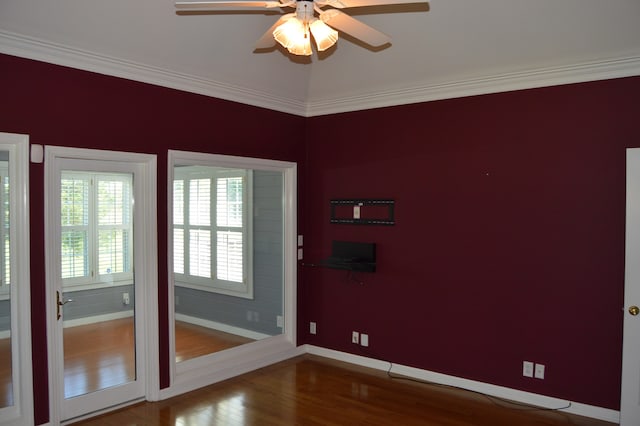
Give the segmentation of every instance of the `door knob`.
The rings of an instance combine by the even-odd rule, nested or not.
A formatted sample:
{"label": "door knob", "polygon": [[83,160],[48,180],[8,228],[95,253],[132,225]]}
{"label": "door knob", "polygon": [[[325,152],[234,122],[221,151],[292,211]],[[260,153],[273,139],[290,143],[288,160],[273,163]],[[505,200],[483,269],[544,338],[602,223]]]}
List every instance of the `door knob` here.
{"label": "door knob", "polygon": [[67,303],[72,302],[73,302],[73,299],[68,299],[64,301],[61,300],[61,295],[59,291],[57,291],[56,294],[56,298],[57,298],[56,302],[57,308],[57,319],[59,320],[61,317],[61,309],[59,309]]}
{"label": "door knob", "polygon": [[640,309],[639,307],[634,305],[629,308],[628,311],[632,316],[636,316],[640,313]]}

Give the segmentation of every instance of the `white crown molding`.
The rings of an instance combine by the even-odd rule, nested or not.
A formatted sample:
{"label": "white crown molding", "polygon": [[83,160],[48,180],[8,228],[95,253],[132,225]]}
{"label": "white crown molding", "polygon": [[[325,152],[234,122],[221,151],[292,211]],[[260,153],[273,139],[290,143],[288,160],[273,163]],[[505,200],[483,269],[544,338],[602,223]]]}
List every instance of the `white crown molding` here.
{"label": "white crown molding", "polygon": [[268,93],[176,72],[81,50],[5,31],[0,31],[0,53],[17,56],[156,85],[306,117],[316,116],[454,98],[551,86],[634,76],[640,75],[640,55],[615,58],[557,67],[551,67],[435,84],[416,84],[398,89],[385,90],[331,99],[303,101],[284,98]]}
{"label": "white crown molding", "polygon": [[307,102],[306,117],[401,105],[486,94],[601,80],[634,76],[640,75],[640,56],[632,56],[584,63],[560,67],[551,67],[519,72],[496,75],[432,85],[414,85],[406,88],[325,100]]}
{"label": "white crown molding", "polygon": [[306,106],[304,102],[280,97],[264,92],[170,71],[159,68],[98,54],[5,31],[0,30],[0,53],[51,63],[106,75],[118,77],[212,97],[297,115],[301,115],[301,111],[305,111]]}

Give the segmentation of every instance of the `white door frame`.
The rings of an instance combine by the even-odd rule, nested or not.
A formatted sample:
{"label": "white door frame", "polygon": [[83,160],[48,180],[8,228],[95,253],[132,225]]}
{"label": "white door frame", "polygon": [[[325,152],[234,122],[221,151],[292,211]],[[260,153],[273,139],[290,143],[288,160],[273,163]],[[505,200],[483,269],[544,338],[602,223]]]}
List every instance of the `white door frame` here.
{"label": "white door frame", "polygon": [[[144,370],[140,376],[144,389],[144,397],[148,400],[157,400],[159,393],[158,373],[159,369],[158,349],[157,260],[157,166],[156,155],[62,147],[47,146],[45,152],[45,261],[46,269],[47,325],[50,420],[51,424],[58,424],[70,415],[63,413],[64,399],[64,374],[61,367],[63,363],[61,357],[62,351],[56,315],[56,278],[59,267],[57,263],[58,256],[53,254],[58,252],[57,238],[53,237],[59,224],[54,222],[58,215],[47,213],[54,211],[58,204],[55,200],[57,192],[52,185],[56,182],[57,170],[56,164],[62,160],[81,160],[111,162],[115,164],[131,164],[139,170],[134,181],[134,191],[137,195],[135,201],[136,205],[134,223],[135,243],[136,309],[136,328],[142,328],[136,331],[136,335],[142,338],[136,355],[142,362]],[[104,401],[104,409],[116,408],[108,401]]]}
{"label": "white door frame", "polygon": [[628,426],[640,424],[640,315],[635,316],[630,313],[631,306],[640,306],[640,148],[627,149],[627,157],[626,218],[625,255],[625,286],[623,332],[623,351],[620,424],[624,426]]}
{"label": "white door frame", "polygon": [[10,223],[11,265],[12,282],[10,292],[11,318],[11,345],[12,379],[14,399],[12,406],[0,408],[0,424],[4,426],[32,424],[34,420],[33,405],[32,357],[31,340],[30,265],[29,200],[29,135],[0,133],[0,150],[9,152],[9,177],[11,189],[10,204],[11,225]]}

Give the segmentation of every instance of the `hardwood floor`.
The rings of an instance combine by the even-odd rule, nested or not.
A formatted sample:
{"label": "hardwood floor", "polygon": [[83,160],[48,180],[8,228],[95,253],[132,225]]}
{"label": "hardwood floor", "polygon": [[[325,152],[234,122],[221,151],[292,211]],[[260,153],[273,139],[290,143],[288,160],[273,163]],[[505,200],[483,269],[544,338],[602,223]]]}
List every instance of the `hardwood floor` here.
{"label": "hardwood floor", "polygon": [[[375,426],[398,425],[489,426],[558,426],[563,425],[586,426],[609,426],[613,424],[588,418],[521,405],[462,390],[389,377],[386,373],[306,354],[229,380],[160,402],[145,402],[101,416],[75,423],[79,426],[124,426],[128,425],[193,426],[218,425],[230,426],[271,425],[362,425]],[[124,319],[65,329],[65,347],[68,357],[64,383],[69,384],[69,395],[89,391],[104,384],[131,379],[133,375],[133,319]],[[176,326],[177,357],[184,359],[245,343],[244,339],[179,322]]]}
{"label": "hardwood floor", "polygon": [[490,426],[555,426],[564,425],[587,426],[609,426],[613,424],[557,411],[547,411],[494,399],[478,394],[451,388],[391,378],[382,372],[309,355],[305,355],[264,368],[238,377],[160,402],[146,402],[74,424],[78,426],[172,425],[189,426],[218,425],[230,426],[241,425],[327,425],[366,425],[370,426],[403,425]]}
{"label": "hardwood floor", "polygon": [[178,362],[213,353],[254,341],[255,340],[207,328],[180,321],[175,321],[175,330],[176,362]]}
{"label": "hardwood floor", "polygon": [[65,399],[135,380],[134,319],[130,318],[121,319],[67,328],[63,329],[64,341],[64,387]]}
{"label": "hardwood floor", "polygon": [[11,338],[0,339],[0,408],[13,405],[12,369],[11,346]]}
{"label": "hardwood floor", "polygon": [[[65,399],[135,380],[134,322],[133,317],[67,328],[64,329],[65,370],[64,374],[65,388]],[[176,322],[176,360],[185,360],[237,346],[253,340],[183,322]]]}

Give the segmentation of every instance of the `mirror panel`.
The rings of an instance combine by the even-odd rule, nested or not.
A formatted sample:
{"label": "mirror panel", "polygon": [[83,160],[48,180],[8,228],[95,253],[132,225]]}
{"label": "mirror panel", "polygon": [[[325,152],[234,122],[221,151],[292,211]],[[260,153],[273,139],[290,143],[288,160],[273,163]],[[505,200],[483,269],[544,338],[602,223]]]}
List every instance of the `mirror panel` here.
{"label": "mirror panel", "polygon": [[28,136],[0,132],[0,240],[2,244],[0,251],[0,424],[31,424],[33,420],[33,406],[31,350],[29,247],[28,173],[29,169],[28,157],[29,141]]}
{"label": "mirror panel", "polygon": [[172,204],[171,233],[173,245],[171,262],[173,266],[175,319],[174,326],[175,362],[179,363],[282,334],[284,329],[284,262],[285,256],[284,227],[284,171],[209,165],[176,158],[170,196]]}

